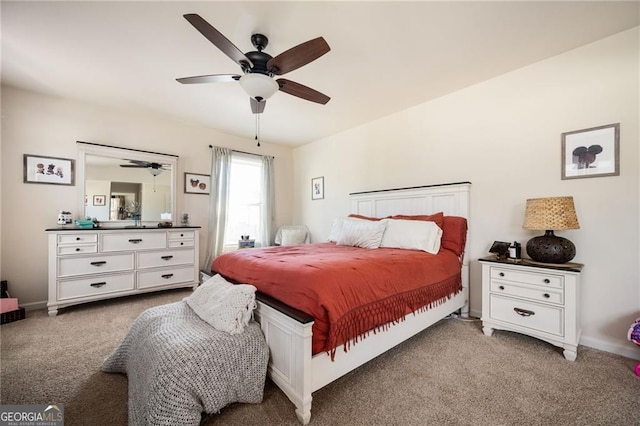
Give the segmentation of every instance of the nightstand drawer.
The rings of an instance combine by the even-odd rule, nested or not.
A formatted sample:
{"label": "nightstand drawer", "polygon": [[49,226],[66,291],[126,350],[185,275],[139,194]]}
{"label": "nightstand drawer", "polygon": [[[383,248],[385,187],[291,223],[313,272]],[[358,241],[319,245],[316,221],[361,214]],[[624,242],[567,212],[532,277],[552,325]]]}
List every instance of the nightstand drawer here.
{"label": "nightstand drawer", "polygon": [[499,321],[526,328],[533,331],[546,333],[560,336],[564,336],[564,308],[557,307],[503,297],[493,294],[490,297],[490,319]]}
{"label": "nightstand drawer", "polygon": [[564,290],[550,289],[538,286],[517,285],[502,281],[492,280],[491,283],[491,292],[493,293],[529,299],[533,301],[554,303],[557,304],[564,304]]}
{"label": "nightstand drawer", "polygon": [[499,280],[505,280],[528,284],[535,285],[542,285],[557,288],[563,288],[563,278],[561,275],[557,275],[545,273],[526,272],[504,268],[496,267],[491,267],[491,276],[492,280],[496,279]]}

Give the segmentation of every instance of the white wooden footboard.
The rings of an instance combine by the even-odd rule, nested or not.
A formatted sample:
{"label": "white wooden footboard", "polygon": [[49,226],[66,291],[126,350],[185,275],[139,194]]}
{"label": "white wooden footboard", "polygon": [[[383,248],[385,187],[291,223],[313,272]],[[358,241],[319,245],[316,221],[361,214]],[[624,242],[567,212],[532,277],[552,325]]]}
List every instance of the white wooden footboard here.
{"label": "white wooden footboard", "polygon": [[407,315],[403,321],[399,322],[386,331],[370,335],[351,346],[347,353],[338,348],[334,361],[324,352],[311,357],[311,329],[314,322],[302,323],[284,314],[268,304],[259,301],[255,312],[256,320],[260,323],[270,350],[270,359],[268,369],[268,375],[296,406],[296,416],[303,425],[309,424],[311,416],[312,393],[413,336],[455,311],[468,312],[468,287],[463,287],[463,291],[442,304],[422,312]]}

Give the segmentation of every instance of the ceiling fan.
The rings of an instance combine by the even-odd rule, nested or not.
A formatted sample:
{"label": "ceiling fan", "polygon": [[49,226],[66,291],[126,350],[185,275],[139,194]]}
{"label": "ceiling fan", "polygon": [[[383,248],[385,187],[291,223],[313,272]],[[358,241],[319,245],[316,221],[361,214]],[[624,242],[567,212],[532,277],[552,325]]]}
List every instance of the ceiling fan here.
{"label": "ceiling fan", "polygon": [[326,104],[331,98],[324,94],[306,86],[284,78],[273,79],[274,75],[282,75],[299,68],[315,60],[330,51],[330,47],[322,36],[300,44],[274,57],[262,51],[268,44],[268,38],[260,33],[251,35],[251,41],[256,50],[251,52],[243,53],[229,40],[200,16],[196,14],[187,14],[183,16],[206,38],[241,67],[243,75],[233,74],[218,74],[179,78],[175,80],[184,84],[230,82],[238,81],[245,91],[249,94],[251,110],[255,115],[263,112],[266,105],[266,100],[278,90],[291,95],[310,101],[322,104]]}
{"label": "ceiling fan", "polygon": [[148,169],[150,173],[154,176],[158,175],[164,170],[169,170],[163,167],[167,164],[165,164],[136,160],[128,160],[131,164],[121,164],[120,167],[127,168],[144,168]]}

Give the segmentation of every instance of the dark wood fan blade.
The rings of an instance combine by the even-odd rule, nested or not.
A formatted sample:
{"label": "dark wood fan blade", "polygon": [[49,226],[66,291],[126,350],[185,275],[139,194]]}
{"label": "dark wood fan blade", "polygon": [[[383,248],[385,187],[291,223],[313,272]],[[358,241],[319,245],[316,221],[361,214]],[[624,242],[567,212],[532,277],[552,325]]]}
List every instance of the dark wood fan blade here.
{"label": "dark wood fan blade", "polygon": [[267,62],[267,69],[277,75],[283,75],[309,63],[320,57],[330,51],[330,47],[322,36],[318,38],[308,41],[292,48],[278,55]]}
{"label": "dark wood fan blade", "polygon": [[287,79],[282,78],[276,80],[279,86],[279,90],[288,94],[310,101],[322,104],[326,104],[331,98],[322,93],[303,85]]}
{"label": "dark wood fan blade", "polygon": [[226,74],[217,74],[215,75],[208,75],[179,78],[175,79],[179,82],[183,84],[188,84],[211,83],[222,83],[238,81],[241,77],[240,75]]}
{"label": "dark wood fan blade", "polygon": [[230,41],[221,33],[212,26],[205,20],[197,14],[187,14],[183,17],[192,24],[200,33],[229,57],[237,63],[243,68],[247,67],[252,68],[253,66],[252,62]]}
{"label": "dark wood fan blade", "polygon": [[263,113],[266,105],[266,100],[257,101],[256,99],[252,98],[250,98],[250,102],[252,113],[257,114]]}

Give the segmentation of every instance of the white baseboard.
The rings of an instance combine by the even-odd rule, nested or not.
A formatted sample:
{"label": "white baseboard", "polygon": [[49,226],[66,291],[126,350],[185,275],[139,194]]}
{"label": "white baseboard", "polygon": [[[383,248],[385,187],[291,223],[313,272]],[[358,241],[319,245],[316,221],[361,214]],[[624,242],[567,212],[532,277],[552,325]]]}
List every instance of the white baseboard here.
{"label": "white baseboard", "polygon": [[600,340],[583,336],[580,340],[580,344],[589,347],[633,359],[640,360],[640,348],[630,342],[626,345],[623,345],[616,343],[607,342]]}

